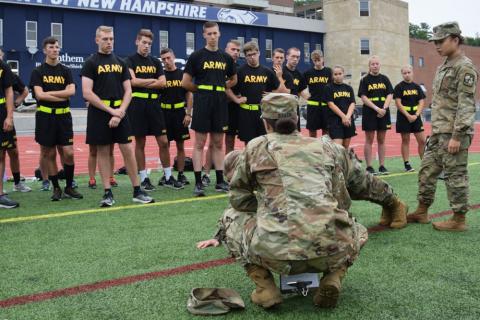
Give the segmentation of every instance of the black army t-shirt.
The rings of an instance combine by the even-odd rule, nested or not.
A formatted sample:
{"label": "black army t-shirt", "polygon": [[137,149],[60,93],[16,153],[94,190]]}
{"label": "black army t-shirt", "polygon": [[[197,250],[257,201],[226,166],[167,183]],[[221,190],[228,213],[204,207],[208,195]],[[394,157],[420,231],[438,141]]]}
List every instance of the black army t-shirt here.
{"label": "black army t-shirt", "polygon": [[226,79],[231,77],[236,74],[235,64],[232,58],[225,52],[219,49],[216,51],[212,51],[202,48],[202,49],[195,51],[189,58],[185,67],[184,72],[192,76],[196,85],[211,85],[224,87]]}
{"label": "black army t-shirt", "polygon": [[100,99],[107,100],[118,100],[123,98],[124,93],[123,82],[130,79],[130,75],[126,63],[114,54],[103,54],[97,52],[87,59],[81,71],[81,76],[89,78],[94,81],[93,87],[93,91]]}
{"label": "black army t-shirt", "polygon": [[5,98],[5,89],[12,86],[13,82],[13,74],[10,68],[5,62],[1,61],[0,62],[0,98]]}
{"label": "black army t-shirt", "polygon": [[291,90],[290,94],[297,95],[304,90],[307,86],[304,78],[302,74],[296,69],[292,71],[285,66],[283,68],[283,75],[288,74],[292,77],[292,82],[290,83],[285,83],[286,87]]}
{"label": "black army t-shirt", "polygon": [[420,100],[425,98],[425,94],[419,85],[413,82],[408,83],[402,80],[395,88],[394,93],[394,98],[400,98],[403,106],[414,107],[412,106],[417,106]]}
{"label": "black army t-shirt", "polygon": [[[165,74],[161,63],[158,59],[153,57],[149,55],[145,57],[137,53],[133,55],[128,57],[126,61],[129,69],[133,70],[136,78],[143,79],[157,79],[161,76]],[[153,89],[141,87],[132,87],[132,91],[135,92],[154,93],[158,93],[159,89]]]}
{"label": "black army t-shirt", "polygon": [[165,70],[166,84],[165,88],[161,90],[162,95],[161,96],[161,102],[164,103],[173,104],[185,101],[186,90],[182,87],[181,83],[183,76],[183,71],[177,68],[173,71],[169,71]]}
{"label": "black army t-shirt", "polygon": [[[389,79],[385,75],[381,74],[375,75],[368,74],[361,79],[358,92],[358,97],[364,95],[370,99],[375,98],[379,98],[378,101],[371,101],[379,107],[383,107],[384,103],[380,98],[386,98],[388,94],[393,94],[393,88]],[[370,107],[365,109],[374,111]]]}
{"label": "black army t-shirt", "polygon": [[280,83],[275,73],[270,69],[261,65],[257,67],[252,67],[247,64],[245,64],[238,69],[238,81],[234,91],[243,96],[247,97],[247,104],[260,104],[264,92],[270,92],[279,88]]}
{"label": "black army t-shirt", "polygon": [[[69,85],[73,83],[72,75],[70,69],[60,63],[53,66],[47,63],[43,63],[33,70],[31,76],[30,82],[30,86],[33,90],[35,86],[41,87],[44,92],[53,91],[58,91],[63,90]],[[64,101],[56,102],[39,100],[38,103],[40,105],[47,106],[53,108],[64,108],[69,106],[69,100],[67,99]]]}
{"label": "black army t-shirt", "polygon": [[324,96],[325,88],[327,84],[332,83],[332,71],[329,67],[325,67],[320,70],[313,68],[310,69],[305,72],[304,75],[305,80],[308,86],[311,97],[308,99],[311,100],[321,102],[325,101]]}
{"label": "black army t-shirt", "polygon": [[[325,86],[325,102],[332,102],[345,114],[346,114],[351,103],[355,103],[355,99],[354,92],[352,87],[344,83],[340,84],[333,83]],[[337,116],[332,110],[330,114]]]}

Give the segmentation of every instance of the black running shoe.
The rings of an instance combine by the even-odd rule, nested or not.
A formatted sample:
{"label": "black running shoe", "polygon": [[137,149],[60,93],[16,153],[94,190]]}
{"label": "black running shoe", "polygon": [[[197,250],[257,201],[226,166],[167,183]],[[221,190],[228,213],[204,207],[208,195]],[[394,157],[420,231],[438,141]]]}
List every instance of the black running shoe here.
{"label": "black running shoe", "polygon": [[374,169],[372,169],[374,168],[370,166],[366,168],[366,171],[371,174],[374,175],[376,175],[376,173]]}
{"label": "black running shoe", "polygon": [[176,180],[175,179],[173,176],[169,176],[171,177],[165,182],[166,183],[162,186],[170,188],[177,190],[183,189],[184,187],[182,183]]}
{"label": "black running shoe", "polygon": [[379,170],[378,170],[380,175],[388,175],[390,173],[385,166],[381,165],[379,168]]}
{"label": "black running shoe", "polygon": [[405,172],[413,172],[415,171],[414,167],[413,169],[409,162],[406,162],[404,166],[405,166]]}
{"label": "black running shoe", "polygon": [[115,200],[113,198],[113,194],[110,192],[106,192],[103,197],[101,201],[100,202],[100,206],[103,207],[110,207],[114,205],[115,204]]}
{"label": "black running shoe", "polygon": [[202,183],[204,187],[208,187],[210,185],[211,181],[209,176],[205,174],[204,174],[201,179]]}
{"label": "black running shoe", "polygon": [[155,189],[155,188],[151,183],[150,179],[148,178],[149,177],[145,178],[141,184],[141,187],[146,191],[154,191]]}
{"label": "black running shoe", "polygon": [[184,174],[179,173],[177,177],[177,181],[178,181],[184,185],[189,185],[190,183],[187,178]]}
{"label": "black running shoe", "polygon": [[229,187],[228,183],[227,183],[224,181],[215,185],[215,191],[220,192],[229,192]]}
{"label": "black running shoe", "polygon": [[62,200],[62,192],[61,188],[56,188],[54,187],[53,193],[51,197],[51,201],[58,201]]}
{"label": "black running shoe", "polygon": [[206,196],[205,195],[204,187],[202,183],[197,183],[194,188],[194,192],[193,192],[195,196],[200,197]]}
{"label": "black running shoe", "polygon": [[19,203],[8,198],[7,195],[3,194],[1,195],[0,196],[0,208],[10,209],[14,208],[19,207]]}
{"label": "black running shoe", "polygon": [[73,186],[71,187],[66,187],[64,190],[64,195],[66,198],[79,199],[83,199],[83,195],[76,191],[77,190],[73,188]]}
{"label": "black running shoe", "polygon": [[164,174],[160,180],[159,179],[158,185],[160,186],[164,186],[166,183],[166,178]]}
{"label": "black running shoe", "polygon": [[152,203],[154,202],[154,199],[148,195],[145,191],[141,190],[134,195],[134,196],[132,200],[134,202],[145,204]]}

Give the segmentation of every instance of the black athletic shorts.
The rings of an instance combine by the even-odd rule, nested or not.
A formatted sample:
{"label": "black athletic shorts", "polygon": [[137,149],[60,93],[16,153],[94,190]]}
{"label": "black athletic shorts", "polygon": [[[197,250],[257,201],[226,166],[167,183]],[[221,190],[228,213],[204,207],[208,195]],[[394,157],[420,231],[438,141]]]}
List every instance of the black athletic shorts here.
{"label": "black athletic shorts", "polygon": [[307,116],[306,129],[313,131],[321,129],[326,130],[328,126],[328,106],[324,105],[315,106],[309,105],[307,107]]}
{"label": "black athletic shorts", "polygon": [[352,118],[351,125],[352,126],[348,127],[344,126],[340,118],[336,116],[330,116],[328,121],[329,125],[328,129],[328,133],[331,139],[347,139],[352,137],[356,135],[356,129],[355,124],[353,119]]}
{"label": "black athletic shorts", "polygon": [[129,107],[127,111],[131,126],[133,135],[137,137],[154,136],[159,136],[167,133],[163,110],[161,109],[160,102],[156,99],[148,99],[133,97]]}
{"label": "black athletic shorts", "polygon": [[48,147],[73,145],[73,130],[72,117],[70,112],[61,114],[55,114],[52,108],[52,113],[48,113],[38,110],[36,111],[35,118],[35,141],[42,146]]}
{"label": "black athletic shorts", "polygon": [[364,106],[362,109],[362,131],[383,131],[391,129],[390,109],[388,107],[386,114],[381,118],[377,117],[377,112],[368,107]]}
{"label": "black athletic shorts", "polygon": [[178,141],[182,141],[190,139],[189,128],[183,125],[183,121],[186,113],[184,108],[177,109],[163,109],[166,125],[168,141],[172,141],[173,140]]}
{"label": "black athletic shorts", "polygon": [[123,144],[129,143],[132,141],[133,137],[128,115],[124,117],[116,128],[111,128],[107,125],[112,117],[109,113],[100,110],[93,106],[88,106],[87,123],[87,127],[86,144],[97,145],[108,145],[116,143]]}
{"label": "black athletic shorts", "polygon": [[12,131],[4,131],[3,128],[3,124],[6,118],[7,114],[6,108],[5,104],[1,104],[3,105],[0,105],[0,123],[2,127],[0,129],[0,149],[12,149],[16,148],[16,132],[14,127]]}
{"label": "black athletic shorts", "polygon": [[260,118],[261,114],[261,110],[247,110],[239,107],[238,114],[238,135],[240,140],[247,143],[251,140],[259,136],[266,134],[265,126],[262,119]]}
{"label": "black athletic shorts", "polygon": [[228,129],[225,135],[234,136],[238,134],[238,113],[239,105],[233,102],[228,102]]}
{"label": "black athletic shorts", "polygon": [[[396,132],[399,133],[414,133],[423,132],[424,130],[423,123],[421,119],[421,117],[419,117],[412,123],[410,123],[407,119],[402,113],[398,112],[397,113],[396,128]],[[412,115],[416,113],[412,112]]]}
{"label": "black athletic shorts", "polygon": [[226,94],[223,92],[203,90],[200,90],[194,94],[194,102],[192,123],[191,126],[192,130],[203,133],[207,133],[211,132],[216,133],[225,133],[228,129],[228,110]]}

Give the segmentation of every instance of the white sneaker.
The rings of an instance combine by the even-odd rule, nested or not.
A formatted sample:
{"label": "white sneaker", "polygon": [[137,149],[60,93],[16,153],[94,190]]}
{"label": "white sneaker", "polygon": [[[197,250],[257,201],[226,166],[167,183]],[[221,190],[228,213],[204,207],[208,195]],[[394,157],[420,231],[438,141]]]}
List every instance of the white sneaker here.
{"label": "white sneaker", "polygon": [[19,183],[14,185],[13,191],[24,192],[29,192],[33,190],[24,183],[25,182],[20,181]]}

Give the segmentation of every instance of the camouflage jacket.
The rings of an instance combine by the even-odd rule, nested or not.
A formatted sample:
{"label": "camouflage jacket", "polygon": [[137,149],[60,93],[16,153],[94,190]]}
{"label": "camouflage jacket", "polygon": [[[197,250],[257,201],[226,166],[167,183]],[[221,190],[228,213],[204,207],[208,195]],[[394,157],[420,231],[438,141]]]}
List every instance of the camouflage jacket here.
{"label": "camouflage jacket", "polygon": [[366,174],[354,154],[349,152],[326,137],[320,139],[303,137],[298,133],[287,135],[272,133],[256,138],[248,143],[243,155],[245,159],[238,164],[231,182],[230,202],[233,208],[241,212],[257,212],[257,227],[250,244],[250,250],[254,253],[267,258],[279,260],[305,260],[337,254],[346,247],[349,240],[342,237],[339,231],[343,228],[352,228],[352,221],[349,217],[348,210],[351,204],[351,199],[362,199],[380,203],[390,202],[394,195],[389,185],[370,174]]}
{"label": "camouflage jacket", "polygon": [[475,93],[477,84],[478,74],[476,69],[471,60],[463,55],[454,59],[445,61],[442,65],[438,67],[433,83],[432,114],[432,133],[451,133],[453,138],[460,140],[461,136],[473,134],[474,130],[475,112]]}

